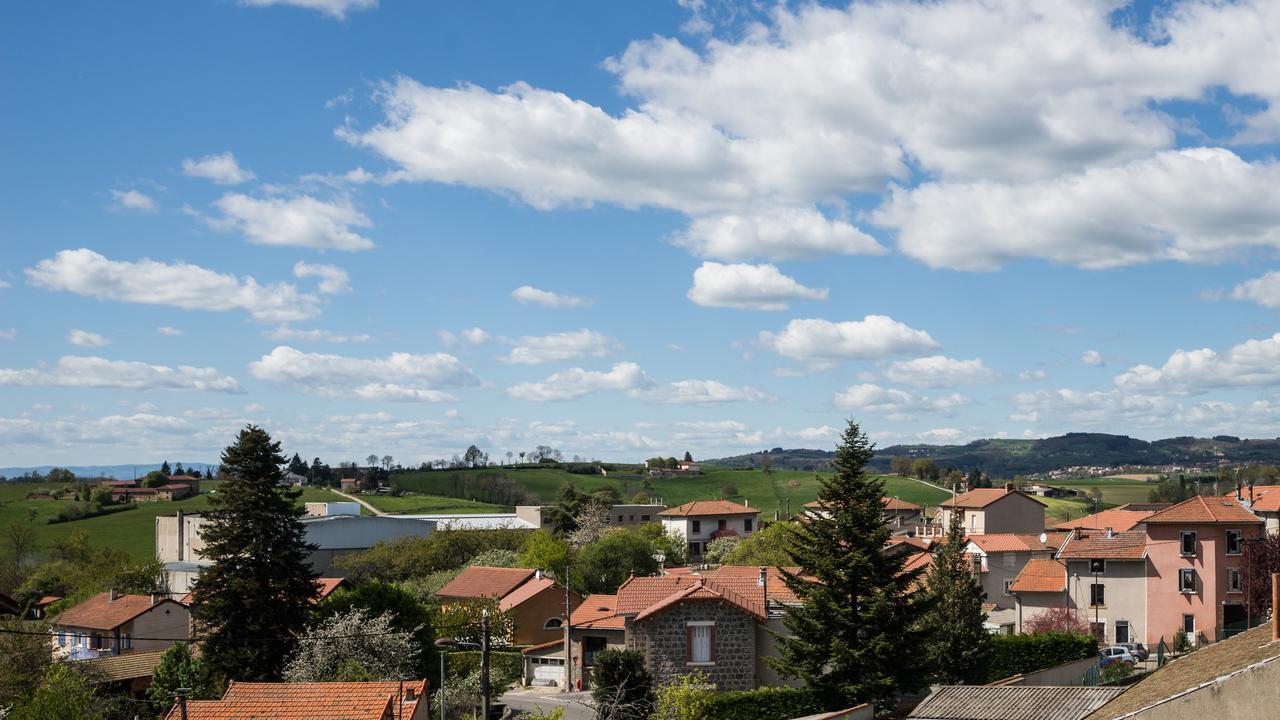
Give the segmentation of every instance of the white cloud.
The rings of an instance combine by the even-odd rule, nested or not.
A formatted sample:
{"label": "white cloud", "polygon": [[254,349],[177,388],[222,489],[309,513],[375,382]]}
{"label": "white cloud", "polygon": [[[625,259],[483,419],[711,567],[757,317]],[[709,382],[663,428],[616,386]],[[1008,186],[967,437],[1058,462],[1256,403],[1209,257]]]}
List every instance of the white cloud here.
{"label": "white cloud", "polygon": [[1280,272],[1272,271],[1257,278],[1251,279],[1235,286],[1232,291],[1231,298],[1239,300],[1249,300],[1266,307],[1273,308],[1280,308]]}
{"label": "white cloud", "polygon": [[0,329],[0,340],[15,340],[19,332],[14,328],[9,328],[7,329]]}
{"label": "white cloud", "polygon": [[229,152],[205,156],[197,160],[184,159],[182,163],[182,171],[186,175],[210,180],[220,185],[238,185],[255,179],[256,175],[252,172],[241,167],[233,153]]}
{"label": "white cloud", "polygon": [[282,326],[269,330],[265,330],[262,334],[265,338],[277,341],[302,340],[307,341],[319,341],[335,343],[355,343],[372,341],[372,336],[364,333],[348,334],[338,333],[330,330],[314,329],[299,329],[288,326]]}
{"label": "white cloud", "polygon": [[804,443],[812,443],[833,444],[841,434],[841,430],[831,426],[824,425],[820,426],[802,428],[798,430],[790,431],[778,428],[772,433],[772,438],[794,440]]}
{"label": "white cloud", "polygon": [[94,333],[78,329],[72,329],[68,334],[67,341],[74,345],[84,347],[103,347],[110,344],[110,340],[99,334]]}
{"label": "white cloud", "polygon": [[981,359],[959,360],[940,355],[935,355],[892,363],[885,372],[885,377],[892,382],[920,387],[944,387],[992,382],[999,377],[997,373],[986,367]]}
{"label": "white cloud", "polygon": [[11,283],[6,280],[0,279],[0,289],[6,289],[11,287]]}
{"label": "white cloud", "polygon": [[349,12],[376,8],[379,0],[237,0],[243,5],[255,7],[282,6],[290,6],[317,11],[334,19],[344,20]]}
{"label": "white cloud", "polygon": [[537,364],[578,359],[588,357],[603,357],[611,353],[618,345],[617,341],[600,333],[585,329],[576,331],[559,333],[543,336],[525,336],[518,339],[509,353],[499,359],[504,362],[518,364]]}
{"label": "white cloud", "polygon": [[310,263],[301,260],[294,265],[293,274],[298,278],[315,277],[321,278],[318,288],[321,293],[334,294],[350,292],[351,287],[348,273],[343,269],[333,265]]}
{"label": "white cloud", "polygon": [[1019,372],[1018,377],[1019,381],[1036,381],[1046,379],[1048,376],[1047,372],[1043,370],[1028,370]]}
{"label": "white cloud", "polygon": [[157,333],[167,336],[180,336],[184,335],[183,330],[169,326],[158,326],[156,329]]}
{"label": "white cloud", "polygon": [[474,327],[462,330],[460,334],[462,338],[472,345],[482,345],[487,343],[490,339],[489,334],[484,330],[478,327]]}
{"label": "white cloud", "polygon": [[0,368],[0,385],[27,386],[55,386],[89,388],[114,388],[138,390],[164,389],[238,393],[242,389],[233,377],[220,375],[215,368],[184,366],[172,367],[133,361],[118,361],[90,356],[62,356],[53,367],[43,366],[34,368],[12,369]]}
{"label": "white cloud", "polygon": [[1083,353],[1081,357],[1081,362],[1087,366],[1096,367],[1101,367],[1105,366],[1105,361],[1101,354],[1098,351],[1090,349]]}
{"label": "white cloud", "polygon": [[867,315],[862,321],[834,322],[822,319],[793,319],[781,333],[761,332],[759,338],[762,343],[782,356],[807,361],[828,361],[848,359],[876,360],[892,355],[916,355],[938,348],[939,344],[925,331],[914,329],[890,317],[881,315]]}
{"label": "white cloud", "polygon": [[326,397],[352,397],[369,400],[440,402],[456,399],[441,389],[475,387],[481,384],[480,379],[454,356],[444,353],[416,355],[405,353],[393,353],[385,358],[365,359],[318,353],[306,353],[287,346],[281,346],[249,365],[250,372],[255,378],[297,387],[305,392]]}
{"label": "white cloud", "polygon": [[865,383],[851,386],[835,395],[834,403],[837,408],[887,414],[892,419],[907,419],[910,413],[918,412],[923,413],[947,412],[971,402],[967,397],[957,394],[935,397],[918,395],[894,388],[888,388],[869,383]]}
{"label": "white cloud", "polygon": [[716,404],[734,402],[757,402],[774,401],[777,397],[751,386],[733,387],[714,380],[684,380],[645,389],[632,390],[630,394],[634,397],[657,403],[670,404]]}
{"label": "white cloud", "polygon": [[1163,260],[1212,261],[1230,257],[1253,246],[1280,247],[1280,165],[1272,161],[1247,162],[1224,148],[1194,148],[1164,152],[1120,166],[1093,168],[1074,174],[1020,184],[991,181],[925,183],[911,190],[896,189],[888,203],[872,214],[877,223],[898,229],[898,245],[903,252],[932,266],[969,270],[991,270],[1018,258],[1038,258],[1091,269],[1115,267]]}
{"label": "white cloud", "polygon": [[261,285],[252,277],[240,278],[181,261],[166,263],[145,259],[137,261],[113,261],[87,248],[59,251],[53,258],[40,261],[26,272],[32,284],[52,290],[61,290],[99,299],[215,311],[243,310],[259,322],[283,323],[302,320],[319,315],[319,297],[301,292],[288,283]]}
{"label": "white cloud", "polygon": [[1193,392],[1210,388],[1269,385],[1280,384],[1280,332],[1268,338],[1248,340],[1232,347],[1222,355],[1208,348],[1187,351],[1179,349],[1159,368],[1144,364],[1135,366],[1116,376],[1115,385],[1124,390],[1143,390],[1160,389],[1182,392]]}
{"label": "white cloud", "polygon": [[828,219],[814,208],[777,208],[755,213],[718,214],[694,219],[689,227],[672,237],[675,244],[687,248],[697,256],[729,260],[745,260],[757,258],[776,260],[811,259],[833,254],[848,255],[880,254],[886,251],[876,240],[847,222]]}
{"label": "white cloud", "polygon": [[1015,394],[1011,400],[1016,412],[1010,415],[1011,420],[1022,422],[1038,422],[1043,418],[1049,418],[1059,426],[1102,428],[1113,432],[1117,427],[1134,426],[1152,427],[1165,423],[1176,409],[1176,405],[1162,396],[1123,393],[1117,390],[1088,392],[1065,388]]}
{"label": "white cloud", "polygon": [[930,443],[945,443],[952,444],[965,437],[966,433],[958,428],[943,427],[945,428],[935,428],[917,433],[917,438],[923,442]]}
{"label": "white cloud", "polygon": [[591,301],[585,298],[548,291],[525,285],[512,290],[511,297],[523,304],[532,303],[554,308],[569,308],[590,305]]}
{"label": "white cloud", "polygon": [[113,208],[123,210],[134,210],[142,212],[153,212],[157,209],[154,200],[150,197],[136,190],[119,191],[112,189],[110,192],[113,199]]}
{"label": "white cloud", "polygon": [[291,246],[348,251],[368,250],[374,247],[373,241],[353,231],[352,227],[367,228],[372,226],[372,221],[344,197],[328,203],[309,196],[255,198],[239,193],[228,193],[213,203],[224,215],[209,221],[215,228],[239,230],[252,243],[271,246]]}
{"label": "white cloud", "polygon": [[573,368],[550,375],[544,381],[522,383],[509,387],[506,393],[515,398],[537,402],[572,400],[597,391],[606,390],[626,391],[650,388],[655,384],[636,363],[622,362],[614,365],[608,372],[590,371],[580,368]]}
{"label": "white cloud", "polygon": [[704,262],[693,274],[693,284],[686,296],[696,304],[709,307],[720,307],[761,310],[786,310],[789,301],[804,299],[825,300],[828,295],[828,290],[808,288],[780,272],[774,265],[724,264],[713,262]]}

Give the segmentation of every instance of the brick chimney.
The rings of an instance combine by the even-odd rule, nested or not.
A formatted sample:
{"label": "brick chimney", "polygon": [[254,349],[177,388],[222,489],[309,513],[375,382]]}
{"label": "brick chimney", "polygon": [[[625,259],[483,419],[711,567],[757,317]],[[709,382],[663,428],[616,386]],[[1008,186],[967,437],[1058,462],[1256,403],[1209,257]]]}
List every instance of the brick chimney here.
{"label": "brick chimney", "polygon": [[117,590],[113,587],[109,589],[109,593],[108,602],[112,602],[118,599],[119,595]]}

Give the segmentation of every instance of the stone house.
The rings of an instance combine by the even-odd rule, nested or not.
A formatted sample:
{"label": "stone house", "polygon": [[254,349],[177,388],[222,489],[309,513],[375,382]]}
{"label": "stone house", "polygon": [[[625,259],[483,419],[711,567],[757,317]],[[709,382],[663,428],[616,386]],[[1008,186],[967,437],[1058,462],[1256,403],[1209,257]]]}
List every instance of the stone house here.
{"label": "stone house", "polygon": [[967,535],[1006,533],[1039,533],[1045,530],[1045,505],[1025,494],[1007,487],[976,489],[956,496],[942,503],[936,516],[936,524],[945,532],[950,526],[952,513],[959,513]]}
{"label": "stone house", "polygon": [[62,612],[51,621],[54,656],[79,659],[149,650],[166,649],[176,641],[190,638],[190,617],[187,607],[176,601],[156,595],[122,595],[113,590],[94,596]]}
{"label": "stone house", "polygon": [[618,595],[593,594],[588,596],[572,613],[570,627],[571,656],[575,661],[575,678],[581,679],[577,686],[584,690],[590,688],[590,678],[596,654],[607,649],[622,649],[626,647],[624,618],[616,614]]}
{"label": "stone house", "polygon": [[665,532],[678,534],[687,541],[688,557],[691,562],[701,559],[707,543],[721,537],[748,537],[758,529],[758,509],[724,500],[700,500],[691,502],[657,513]]}

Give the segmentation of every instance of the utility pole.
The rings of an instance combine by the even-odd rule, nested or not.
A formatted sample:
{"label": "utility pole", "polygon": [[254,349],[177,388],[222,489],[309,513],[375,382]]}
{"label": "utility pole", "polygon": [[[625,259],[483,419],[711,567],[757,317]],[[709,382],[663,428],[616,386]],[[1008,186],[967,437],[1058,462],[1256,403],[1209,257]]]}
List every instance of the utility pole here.
{"label": "utility pole", "polygon": [[489,647],[490,643],[489,628],[489,610],[485,608],[482,615],[481,626],[482,631],[481,646],[481,672],[482,720],[489,720],[490,714],[490,690],[489,667]]}
{"label": "utility pole", "polygon": [[564,579],[565,583],[565,614],[563,647],[565,659],[565,683],[564,692],[571,692],[573,688],[573,666],[571,648],[571,605],[569,584],[570,572],[570,565],[566,562]]}
{"label": "utility pole", "polygon": [[176,691],[177,699],[180,709],[181,720],[188,720],[186,701],[187,697],[187,693],[191,692],[191,688],[177,688]]}

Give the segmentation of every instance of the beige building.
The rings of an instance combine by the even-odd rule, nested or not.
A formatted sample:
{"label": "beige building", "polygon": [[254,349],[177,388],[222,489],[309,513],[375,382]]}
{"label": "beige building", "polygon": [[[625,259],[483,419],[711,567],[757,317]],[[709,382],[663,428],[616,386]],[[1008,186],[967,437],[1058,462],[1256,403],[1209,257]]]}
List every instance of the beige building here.
{"label": "beige building", "polygon": [[689,562],[700,560],[707,545],[711,540],[723,537],[748,537],[758,529],[758,509],[724,500],[694,501],[660,512],[658,516],[668,534],[675,533],[686,540]]}
{"label": "beige building", "polygon": [[974,569],[978,572],[987,601],[999,609],[1013,609],[1016,603],[1010,587],[1029,561],[1036,559],[1050,559],[1061,545],[1065,535],[1061,533],[1043,533],[1036,534],[1006,533],[970,535],[966,550],[974,562]]}
{"label": "beige building", "polygon": [[988,488],[973,490],[959,495],[941,504],[936,517],[937,523],[944,531],[949,528],[953,512],[960,514],[965,533],[969,535],[1005,533],[1039,533],[1045,530],[1045,505],[1031,497],[1018,491],[1005,488]]}
{"label": "beige building", "polygon": [[121,595],[113,590],[97,595],[59,614],[51,623],[53,630],[53,650],[55,657],[80,659],[150,650],[164,650],[177,640],[189,638],[190,619],[188,609],[178,602],[156,595]]}

